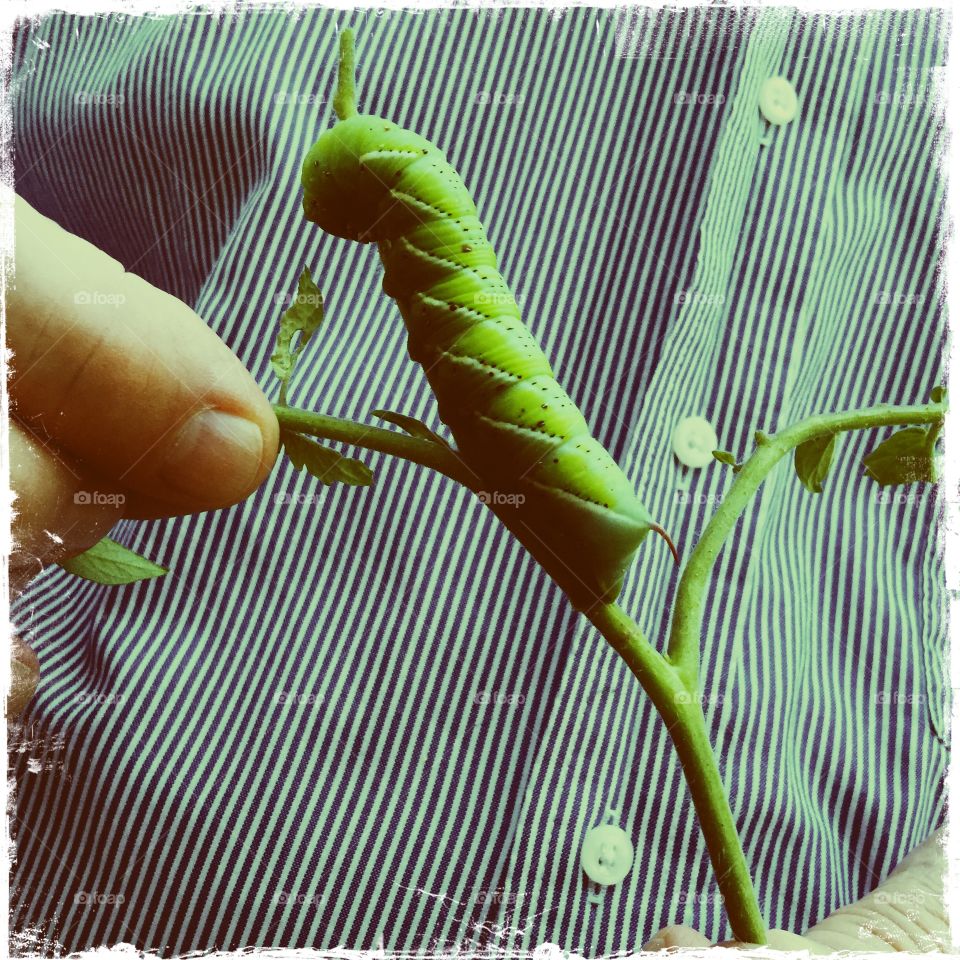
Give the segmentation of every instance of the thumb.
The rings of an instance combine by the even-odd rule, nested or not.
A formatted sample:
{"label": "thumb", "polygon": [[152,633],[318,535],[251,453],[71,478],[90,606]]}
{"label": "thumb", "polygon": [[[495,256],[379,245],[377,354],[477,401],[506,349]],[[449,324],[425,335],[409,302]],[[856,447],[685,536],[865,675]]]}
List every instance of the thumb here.
{"label": "thumb", "polygon": [[133,493],[152,515],[168,515],[226,506],[247,497],[268,474],[277,452],[278,424],[266,398],[235,355],[188,306],[129,272],[102,251],[66,231],[18,198],[14,199],[15,277],[7,302],[8,341],[13,353],[10,392],[16,417],[31,430],[69,454],[85,473]]}

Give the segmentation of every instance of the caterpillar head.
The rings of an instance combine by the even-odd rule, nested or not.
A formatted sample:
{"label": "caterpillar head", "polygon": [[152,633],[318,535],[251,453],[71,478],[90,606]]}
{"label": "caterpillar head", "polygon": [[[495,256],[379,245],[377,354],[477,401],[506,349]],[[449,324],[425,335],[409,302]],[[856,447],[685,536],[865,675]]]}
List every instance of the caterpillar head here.
{"label": "caterpillar head", "polygon": [[307,154],[302,168],[303,204],[305,216],[329,233],[353,241],[370,242],[378,240],[378,227],[386,228],[382,218],[395,203],[390,193],[391,180],[414,159],[426,154],[432,149],[427,140],[380,117],[356,114],[337,123],[322,134]]}
{"label": "caterpillar head", "polygon": [[303,205],[305,216],[330,234],[354,241],[361,241],[375,218],[375,198],[357,188],[357,181],[360,170],[359,157],[363,151],[358,142],[364,121],[371,118],[356,116],[340,122],[322,134],[307,154],[302,167]]}

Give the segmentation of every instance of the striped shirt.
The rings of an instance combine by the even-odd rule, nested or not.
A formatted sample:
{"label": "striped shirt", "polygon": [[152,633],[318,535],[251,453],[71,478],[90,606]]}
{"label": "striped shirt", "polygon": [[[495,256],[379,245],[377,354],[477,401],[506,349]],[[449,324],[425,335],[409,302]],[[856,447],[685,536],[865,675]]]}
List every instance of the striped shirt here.
{"label": "striped shirt", "polygon": [[[438,143],[471,189],[510,286],[562,382],[657,518],[688,555],[732,477],[720,464],[690,471],[671,455],[671,430],[687,414],[708,418],[724,448],[743,456],[756,430],[774,431],[817,411],[924,400],[942,373],[940,109],[934,93],[947,46],[942,10],[813,15],[716,7],[682,10],[245,11],[214,16],[52,16],[21,25],[14,39],[15,187],[33,206],[195,308],[276,398],[269,360],[278,315],[307,264],[327,297],[328,322],[305,354],[290,394],[295,405],[365,422],[382,406],[440,425],[422,371],[409,361],[397,306],[382,294],[375,250],[327,237],[302,217],[298,166],[329,118],[339,25],[358,29],[360,110],[388,117]],[[546,940],[589,957],[636,948],[659,927],[682,921],[717,939],[731,933],[666,728],[627,668],[475,498],[440,475],[374,454],[360,454],[377,472],[374,488],[323,487],[282,460],[256,495],[232,509],[156,522],[121,522],[113,536],[172,570],[165,578],[119,588],[98,586],[49,568],[14,605],[13,618],[42,661],[42,681],[14,747],[17,793],[12,927],[25,942],[71,950],[124,941],[167,954],[241,946],[529,949]],[[879,490],[858,465],[879,435],[843,435],[823,495],[811,496],[784,463],[764,483],[717,564],[703,628],[703,696],[710,732],[767,923],[799,932],[872,888],[944,818],[944,586],[937,541],[938,489],[919,485]],[[657,645],[663,645],[678,579],[667,551],[643,545],[620,599]],[[636,849],[630,873],[598,894],[580,869],[582,838],[611,812]],[[757,109],[761,85],[786,76],[800,98],[794,121],[768,128]]]}

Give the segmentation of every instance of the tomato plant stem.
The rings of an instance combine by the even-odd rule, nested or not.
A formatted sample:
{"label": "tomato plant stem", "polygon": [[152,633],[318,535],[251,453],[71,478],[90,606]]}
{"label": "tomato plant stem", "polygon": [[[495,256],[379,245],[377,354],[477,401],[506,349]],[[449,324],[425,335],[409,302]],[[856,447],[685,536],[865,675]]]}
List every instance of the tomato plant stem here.
{"label": "tomato plant stem", "polygon": [[[841,432],[887,426],[941,424],[946,413],[946,403],[912,406],[881,406],[810,417],[771,436],[757,435],[758,447],[743,466],[690,556],[679,584],[666,656],[648,643],[639,628],[617,604],[599,604],[585,614],[630,667],[664,720],[682,766],[735,938],[745,943],[765,944],[767,934],[749,871],[709,737],[700,699],[700,646],[705,599],[714,563],[731,531],[772,468],[789,452],[812,438]],[[460,459],[455,450],[438,443],[372,426],[279,405],[273,407],[282,428],[399,457],[437,471],[476,492],[480,478]]]}
{"label": "tomato plant stem", "polygon": [[766,944],[766,930],[739,837],[708,734],[697,685],[689,686],[681,673],[647,641],[635,623],[615,604],[604,604],[591,609],[586,615],[627,664],[647,692],[664,721],[680,760],[734,934],[737,939],[747,943]]}
{"label": "tomato plant stem", "polygon": [[477,477],[457,455],[454,450],[442,444],[373,426],[276,404],[273,408],[282,429],[355,446],[401,458],[435,470],[471,489],[476,489]]}
{"label": "tomato plant stem", "polygon": [[803,443],[816,437],[849,431],[887,426],[934,424],[942,422],[946,412],[945,402],[911,406],[882,405],[856,410],[811,416],[773,435],[765,436],[737,474],[733,483],[690,555],[680,580],[676,597],[667,655],[668,660],[677,667],[688,684],[698,684],[702,624],[706,594],[711,578],[712,568],[727,538],[771,469],[789,452]]}

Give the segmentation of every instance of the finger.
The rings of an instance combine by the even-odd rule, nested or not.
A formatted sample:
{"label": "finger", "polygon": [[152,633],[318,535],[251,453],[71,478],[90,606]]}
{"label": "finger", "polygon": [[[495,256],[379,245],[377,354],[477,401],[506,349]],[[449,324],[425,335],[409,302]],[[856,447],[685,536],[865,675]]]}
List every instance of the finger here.
{"label": "finger", "polygon": [[90,481],[82,476],[77,466],[58,455],[52,447],[34,436],[15,421],[10,421],[8,431],[10,474],[10,483],[14,494],[12,534],[14,540],[10,561],[11,589],[18,591],[47,564],[82,552],[101,539],[122,515],[123,495],[109,489],[91,490]]}
{"label": "finger", "polygon": [[171,514],[225,506],[245,498],[268,474],[277,453],[278,425],[268,401],[241,363],[197,315],[183,303],[123,269],[122,265],[85,241],[66,232],[18,198],[15,202],[15,282],[8,299],[8,340],[13,353],[10,390],[18,418],[72,456],[88,471],[130,491],[167,505]]}
{"label": "finger", "polygon": [[6,705],[6,718],[9,722],[20,716],[33,696],[39,681],[39,663],[32,649],[15,636],[11,640],[11,683]]}
{"label": "finger", "polygon": [[680,925],[673,925],[659,931],[642,949],[646,951],[657,951],[672,948],[695,948],[710,947],[710,941],[700,933],[690,928]]}

